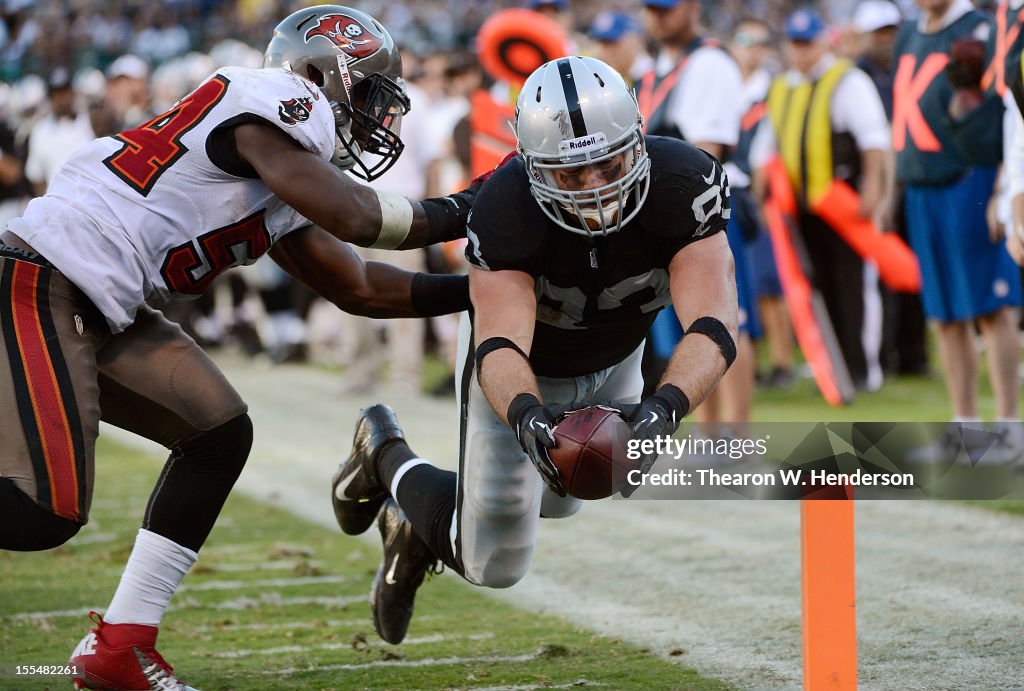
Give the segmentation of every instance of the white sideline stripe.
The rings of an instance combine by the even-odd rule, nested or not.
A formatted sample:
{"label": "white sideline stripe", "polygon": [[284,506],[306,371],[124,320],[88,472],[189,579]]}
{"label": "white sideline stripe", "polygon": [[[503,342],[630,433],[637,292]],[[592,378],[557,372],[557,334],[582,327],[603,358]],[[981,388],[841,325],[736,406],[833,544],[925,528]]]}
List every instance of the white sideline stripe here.
{"label": "white sideline stripe", "polygon": [[[281,646],[272,648],[254,649],[244,649],[214,653],[213,657],[222,658],[235,658],[259,655],[276,655],[284,653],[297,653],[312,650],[331,650],[348,649],[353,647],[352,642],[337,642],[312,646],[306,645]],[[446,641],[465,640],[476,641],[494,638],[494,633],[487,633],[478,634],[448,636],[437,634],[428,636],[408,638],[403,641],[402,645],[411,645],[437,643]]]}
{"label": "white sideline stripe", "polygon": [[525,662],[537,659],[540,655],[540,651],[532,653],[510,656],[487,656],[465,657],[433,658],[414,660],[382,660],[368,663],[354,664],[312,665],[302,668],[290,668],[278,670],[264,670],[262,674],[275,676],[290,675],[312,671],[346,671],[387,667],[420,667],[484,663],[517,662]]}
{"label": "white sideline stripe", "polygon": [[291,587],[311,585],[340,583],[351,579],[353,577],[341,575],[331,575],[327,576],[313,576],[245,581],[241,580],[221,580],[195,584],[184,585],[179,588],[179,592],[194,591],[239,590],[252,587]]}

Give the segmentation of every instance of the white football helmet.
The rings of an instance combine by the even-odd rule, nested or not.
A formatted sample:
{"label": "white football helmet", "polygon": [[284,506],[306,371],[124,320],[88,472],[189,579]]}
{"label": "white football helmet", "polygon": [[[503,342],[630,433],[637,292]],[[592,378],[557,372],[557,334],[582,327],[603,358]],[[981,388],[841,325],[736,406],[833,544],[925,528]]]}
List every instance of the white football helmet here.
{"label": "white football helmet", "polygon": [[[395,163],[404,147],[400,137],[401,118],[410,108],[402,77],[401,55],[393,39],[386,29],[370,15],[351,8],[335,5],[321,5],[300,10],[278,23],[264,56],[264,67],[281,67],[313,81],[327,97],[335,116],[337,137],[335,154],[331,163],[366,180],[378,178]],[[364,152],[377,158],[368,162],[360,159]]]}
{"label": "white football helmet", "polygon": [[[530,75],[518,96],[514,124],[519,150],[526,164],[532,193],[547,216],[561,227],[575,233],[591,236],[614,233],[636,216],[646,199],[650,184],[650,163],[642,133],[643,120],[633,93],[620,74],[602,61],[589,57],[570,56],[545,63]],[[565,190],[557,184],[554,171],[599,163],[618,156],[624,159],[623,174],[616,180],[593,190]]]}

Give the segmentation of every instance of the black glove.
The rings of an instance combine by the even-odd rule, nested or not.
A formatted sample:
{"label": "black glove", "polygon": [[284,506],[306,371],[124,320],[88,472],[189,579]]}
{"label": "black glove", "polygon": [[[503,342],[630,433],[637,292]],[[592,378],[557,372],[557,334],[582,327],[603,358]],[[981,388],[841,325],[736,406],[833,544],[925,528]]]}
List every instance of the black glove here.
{"label": "black glove", "polygon": [[554,413],[539,401],[535,395],[528,393],[521,393],[514,398],[509,406],[506,417],[511,427],[515,430],[518,441],[533,463],[547,486],[561,497],[566,496],[566,492],[559,479],[559,472],[548,456],[546,449],[554,447],[556,443],[553,433],[556,422]]}
{"label": "black glove", "polygon": [[[631,440],[641,441],[670,437],[677,431],[682,419],[689,411],[690,406],[688,398],[678,387],[670,384],[663,384],[655,393],[638,404],[621,406],[622,411],[632,430]],[[648,473],[658,457],[657,451],[641,455],[637,467],[642,476]],[[622,496],[628,498],[639,486],[629,483],[621,491]]]}

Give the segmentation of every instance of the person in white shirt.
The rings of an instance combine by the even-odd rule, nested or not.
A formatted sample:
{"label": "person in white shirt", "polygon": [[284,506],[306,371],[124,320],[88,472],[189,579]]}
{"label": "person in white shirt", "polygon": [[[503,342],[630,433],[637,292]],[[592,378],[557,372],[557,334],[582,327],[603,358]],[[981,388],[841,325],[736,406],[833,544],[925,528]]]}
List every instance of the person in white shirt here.
{"label": "person in white shirt", "polygon": [[642,79],[638,89],[638,99],[647,123],[647,134],[677,136],[721,159],[727,148],[736,144],[743,110],[743,91],[741,74],[734,61],[715,41],[706,38],[700,34],[700,18],[701,4],[695,0],[645,0],[645,26],[648,34],[659,46],[653,74]]}
{"label": "person in white shirt", "polygon": [[65,68],[59,68],[50,75],[48,82],[48,92],[50,112],[33,127],[29,136],[25,175],[31,183],[36,197],[45,193],[47,185],[61,165],[78,148],[92,141],[95,137],[88,113],[75,109],[75,97],[70,74]]}
{"label": "person in white shirt", "polygon": [[[744,88],[741,73],[733,58],[714,40],[701,35],[701,3],[694,0],[644,0],[645,24],[648,35],[659,45],[654,68],[641,79],[636,88],[640,109],[646,120],[646,134],[669,136],[684,139],[722,161],[726,161],[738,142],[745,105]],[[734,259],[739,301],[739,332],[736,361],[723,378],[720,385],[695,412],[703,433],[713,437],[741,434],[750,414],[755,368],[752,339],[760,333],[740,229],[730,220],[727,235]],[[658,315],[649,335],[654,358],[648,358],[644,376],[648,386],[657,381],[661,363],[667,361],[684,332],[674,314],[667,310]]]}

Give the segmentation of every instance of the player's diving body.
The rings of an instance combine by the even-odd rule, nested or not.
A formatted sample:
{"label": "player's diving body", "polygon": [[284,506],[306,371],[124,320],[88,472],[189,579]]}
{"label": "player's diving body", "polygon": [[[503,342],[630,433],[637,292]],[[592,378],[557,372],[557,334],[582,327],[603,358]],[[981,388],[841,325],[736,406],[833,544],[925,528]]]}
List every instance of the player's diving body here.
{"label": "player's diving body", "polygon": [[[683,416],[715,386],[735,356],[737,302],[732,259],[724,231],[729,213],[727,184],[721,165],[707,153],[677,139],[644,136],[636,101],[620,75],[595,58],[566,57],[543,65],[527,79],[518,101],[515,127],[521,156],[499,167],[476,198],[467,231],[473,318],[463,317],[459,338],[460,457],[458,474],[438,469],[410,451],[392,411],[383,404],[366,409],[357,424],[353,453],[334,476],[332,497],[339,524],[347,535],[365,532],[377,514],[385,549],[370,598],[377,632],[388,642],[399,643],[406,634],[416,590],[438,559],[473,584],[507,588],[523,578],[531,562],[539,517],[567,517],[580,509],[581,501],[566,495],[544,448],[553,446],[554,406],[610,401],[625,408],[635,439],[673,434]],[[687,330],[655,394],[638,404],[642,390],[640,363],[645,335],[657,312],[671,302]],[[649,455],[640,466],[645,473],[655,459]]]}

